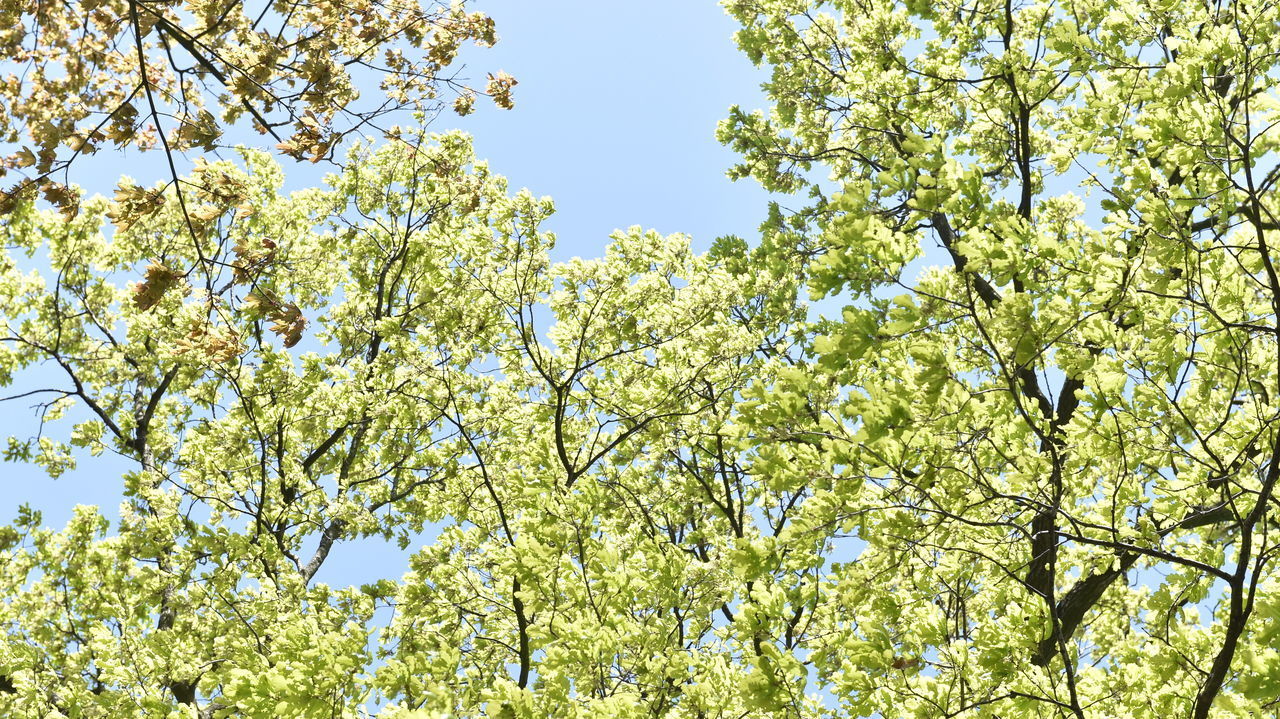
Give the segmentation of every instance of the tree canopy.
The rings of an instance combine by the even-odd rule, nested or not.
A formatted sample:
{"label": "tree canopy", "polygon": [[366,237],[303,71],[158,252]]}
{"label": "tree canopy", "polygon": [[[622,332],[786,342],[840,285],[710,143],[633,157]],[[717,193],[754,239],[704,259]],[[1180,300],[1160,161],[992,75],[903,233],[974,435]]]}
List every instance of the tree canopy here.
{"label": "tree canopy", "polygon": [[[830,570],[811,649],[815,667],[855,713],[889,716],[1274,716],[1279,690],[1276,479],[1280,472],[1276,382],[1280,374],[1280,286],[1275,267],[1276,110],[1277,7],[1262,3],[877,3],[740,1],[726,3],[744,25],[738,43],[754,60],[772,65],[770,115],[734,111],[721,134],[745,154],[739,173],[780,188],[810,187],[815,201],[771,230],[816,257],[808,267],[811,294],[851,298],[840,319],[815,325],[808,383],[841,388],[830,398],[813,397],[783,418],[799,444],[791,459],[839,476],[804,503],[806,520],[819,527],[843,526],[867,542],[857,561]],[[811,177],[814,167],[828,170],[838,192]]]}
{"label": "tree canopy", "polygon": [[[7,196],[0,275],[0,379],[41,410],[31,436],[10,438],[4,457],[59,474],[108,453],[127,459],[118,513],[80,505],[66,528],[50,529],[30,506],[0,530],[0,712],[17,717],[1030,717],[1280,716],[1280,497],[1280,275],[1276,274],[1280,8],[1264,3],[726,0],[743,53],[771,70],[768,111],[732,109],[718,132],[743,158],[730,174],[791,195],[750,240],[727,236],[698,253],[687,238],[633,228],[613,234],[600,259],[551,262],[550,199],[510,190],[459,132],[427,132],[460,41],[494,42],[492,22],[460,5],[271,3],[257,20],[239,3],[88,1],[14,8],[6,57],[36,69],[1,94],[8,139],[31,138],[8,162],[31,173]],[[288,124],[292,134],[225,158],[202,157],[156,184],[123,177],[112,199],[84,195],[70,180],[77,154],[104,141],[75,128],[96,116],[119,143],[201,155],[246,114],[266,136]],[[356,586],[323,579],[326,559],[354,542],[414,549],[403,574]],[[323,186],[287,194],[275,153],[337,163]],[[386,103],[355,110],[358,70],[376,48],[387,57]],[[369,129],[394,106],[415,109],[414,124]],[[507,107],[513,79],[495,74],[486,91]],[[54,384],[32,385],[33,367],[51,368]],[[459,87],[458,112],[469,112],[475,91]],[[60,103],[27,101],[31,87]],[[74,61],[72,38],[91,39]]]}
{"label": "tree canopy", "polygon": [[[22,175],[0,198],[0,207],[9,208],[22,196],[38,191],[67,214],[75,214],[78,194],[67,185],[75,159],[108,148],[162,149],[166,153],[217,149],[228,125],[246,118],[255,132],[271,137],[282,154],[316,161],[331,157],[346,135],[372,127],[398,109],[436,112],[451,91],[456,112],[470,113],[478,91],[458,81],[450,68],[464,42],[495,43],[494,21],[480,12],[467,12],[464,5],[398,0],[314,1],[305,2],[218,0],[81,0],[60,3],[39,1],[0,4],[0,55],[13,70],[0,87],[0,139],[15,146],[0,168]],[[514,77],[490,73],[485,89],[501,107],[511,107]],[[360,97],[376,81],[380,96],[372,101]],[[178,183],[178,173],[171,160],[171,182]]]}

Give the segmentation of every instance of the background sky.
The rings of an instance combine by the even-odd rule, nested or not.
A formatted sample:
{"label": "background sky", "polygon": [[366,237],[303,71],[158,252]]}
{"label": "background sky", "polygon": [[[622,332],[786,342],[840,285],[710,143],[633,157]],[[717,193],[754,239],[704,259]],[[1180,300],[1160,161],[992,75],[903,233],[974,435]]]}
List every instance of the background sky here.
{"label": "background sky", "polygon": [[[729,182],[724,175],[736,156],[715,141],[715,127],[735,102],[750,109],[766,106],[758,85],[767,77],[738,52],[731,39],[735,26],[714,0],[556,0],[534,3],[524,0],[477,0],[475,6],[495,18],[500,41],[493,49],[467,51],[464,74],[482,88],[485,71],[506,70],[518,79],[515,110],[503,111],[479,101],[476,114],[463,119],[446,112],[431,129],[462,129],[474,134],[477,155],[490,161],[491,170],[508,177],[513,191],[522,187],[555,199],[558,212],[543,225],[559,236],[555,259],[600,256],[612,230],[634,225],[691,235],[697,249],[706,249],[718,235],[735,234],[753,240],[770,198],[753,181]],[[45,525],[60,529],[76,504],[95,504],[113,518],[121,497],[121,476],[132,464],[107,456],[80,458],[80,467],[54,481],[33,465],[0,464],[0,523],[10,522],[23,502],[43,512]],[[380,542],[346,542],[336,546],[317,579],[334,584],[359,583],[404,572],[407,553]],[[123,172],[148,187],[168,174],[157,155],[125,157],[105,151],[78,166],[75,180],[90,192],[110,193]],[[36,432],[36,417],[29,398],[0,403],[0,436],[30,437]],[[323,167],[285,161],[290,188],[318,183]],[[55,373],[46,369],[23,375],[0,394],[5,396],[48,385]],[[51,429],[56,437],[71,429],[66,420]]]}
{"label": "background sky", "polygon": [[759,84],[768,77],[738,52],[730,37],[737,26],[713,0],[663,0],[640,2],[621,0],[483,0],[482,7],[496,20],[500,41],[494,48],[469,54],[473,77],[498,67],[517,77],[516,108],[508,113],[490,108],[464,119],[442,117],[441,126],[454,122],[475,135],[477,155],[489,158],[495,171],[507,175],[514,187],[527,187],[536,195],[552,195],[559,211],[549,225],[560,237],[560,254],[590,256],[599,255],[610,231],[632,225],[689,234],[702,249],[720,234],[752,235],[765,214],[767,195],[753,182],[729,183],[724,174],[736,155],[715,141],[715,128],[732,104],[765,107]]}

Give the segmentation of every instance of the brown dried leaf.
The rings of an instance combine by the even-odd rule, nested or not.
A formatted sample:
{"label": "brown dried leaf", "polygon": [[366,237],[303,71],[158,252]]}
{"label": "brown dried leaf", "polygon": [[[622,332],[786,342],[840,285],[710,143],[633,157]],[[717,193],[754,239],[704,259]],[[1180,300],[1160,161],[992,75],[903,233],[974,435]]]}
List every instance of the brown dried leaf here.
{"label": "brown dried leaf", "polygon": [[9,158],[8,166],[14,168],[23,168],[33,166],[36,162],[36,158],[34,153],[27,147],[23,147]]}
{"label": "brown dried leaf", "polygon": [[207,110],[201,108],[194,119],[189,117],[185,118],[176,135],[182,143],[189,147],[199,147],[207,151],[212,151],[216,149],[216,144],[222,133],[216,117]]}
{"label": "brown dried leaf", "polygon": [[41,191],[47,201],[57,207],[64,218],[69,221],[73,219],[79,214],[80,204],[80,193],[60,183],[52,182],[46,182],[41,187]]}
{"label": "brown dried leaf", "polygon": [[126,231],[142,218],[155,214],[162,208],[165,202],[163,191],[159,189],[146,189],[136,185],[119,184],[111,207],[106,214],[119,231]]}
{"label": "brown dried leaf", "polygon": [[149,310],[159,303],[167,291],[175,285],[182,276],[182,274],[158,262],[150,265],[147,269],[144,281],[135,288],[134,303],[140,310],[145,311]]}
{"label": "brown dried leaf", "polygon": [[284,338],[284,348],[294,347],[300,340],[307,323],[299,307],[292,302],[278,307],[271,315],[272,324],[270,330]]}
{"label": "brown dried leaf", "polygon": [[497,74],[489,73],[486,91],[492,98],[496,105],[504,109],[512,109],[514,105],[512,94],[512,88],[518,83],[515,78],[500,70]]}

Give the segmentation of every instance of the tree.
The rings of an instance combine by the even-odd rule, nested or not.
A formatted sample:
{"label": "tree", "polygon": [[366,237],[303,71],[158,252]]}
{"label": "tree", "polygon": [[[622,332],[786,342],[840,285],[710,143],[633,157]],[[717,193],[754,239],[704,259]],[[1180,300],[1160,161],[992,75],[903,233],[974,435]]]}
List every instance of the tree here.
{"label": "tree", "polygon": [[[48,253],[48,279],[19,269],[21,257],[6,256],[0,287],[4,379],[38,362],[57,366],[61,382],[22,394],[42,397],[42,427],[30,441],[11,440],[6,457],[38,463],[55,477],[83,454],[115,453],[132,461],[117,526],[83,506],[63,531],[46,530],[27,508],[2,534],[0,712],[14,716],[351,717],[374,701],[389,718],[422,712],[506,716],[594,716],[710,712],[741,702],[727,658],[734,640],[715,624],[735,595],[725,560],[748,519],[730,426],[736,393],[765,375],[760,346],[773,350],[795,317],[785,275],[731,273],[731,258],[692,254],[686,238],[633,230],[615,235],[603,260],[548,264],[552,237],[539,229],[551,201],[517,193],[473,157],[467,137],[403,130],[379,147],[359,144],[329,186],[283,196],[281,169],[263,152],[243,150],[240,162],[202,163],[183,182],[203,231],[192,245],[172,187],[147,191],[156,201],[85,199],[74,221],[21,200],[3,226],[5,245],[20,254]],[[429,523],[441,528],[440,539],[414,553],[406,575],[357,587],[325,585],[316,572],[350,538],[376,538],[405,547]],[[720,499],[725,517],[708,516],[698,504],[705,491]],[[44,423],[64,417],[74,425],[64,445]]]}
{"label": "tree", "polygon": [[[767,481],[806,470],[819,477],[798,515],[815,548],[844,531],[866,543],[854,562],[825,569],[815,606],[784,600],[767,616],[775,634],[794,610],[814,617],[799,645],[847,713],[863,716],[1136,717],[1273,716],[1280,708],[1280,578],[1276,573],[1280,463],[1280,279],[1277,274],[1277,67],[1280,8],[1259,2],[855,2],[851,0],[731,0],[725,4],[743,25],[737,40],[752,60],[772,66],[770,114],[735,111],[720,132],[745,158],[735,172],[773,188],[811,192],[809,208],[775,216],[772,244],[804,259],[811,294],[847,302],[839,318],[817,325],[808,371],[773,388],[773,408],[753,413],[755,432],[776,437],[758,450],[781,459],[756,468]],[[824,552],[810,552],[809,565],[822,567]],[[802,673],[782,677],[803,687]]]}
{"label": "tree", "polygon": [[[354,144],[326,186],[284,195],[282,170],[268,152],[241,148],[236,161],[200,159],[156,187],[124,179],[110,200],[49,179],[102,139],[75,129],[95,112],[105,128],[146,92],[157,98],[118,129],[123,143],[201,149],[240,114],[293,126],[276,151],[323,160],[374,119],[346,104],[367,44],[426,52],[419,65],[393,65],[389,101],[431,114],[459,41],[493,39],[483,15],[394,5],[274,4],[262,11],[285,31],[258,37],[241,5],[127,2],[11,8],[10,55],[28,64],[43,93],[80,92],[86,104],[52,116],[8,85],[6,129],[32,133],[37,150],[11,158],[34,173],[8,197],[0,275],[0,381],[12,385],[37,363],[54,369],[56,384],[20,387],[13,398],[39,402],[41,424],[4,454],[57,474],[107,452],[129,461],[118,520],[83,506],[64,530],[50,530],[30,507],[0,531],[0,713],[20,717],[494,716],[499,717],[1253,717],[1280,713],[1280,580],[1276,573],[1280,464],[1280,276],[1277,272],[1275,77],[1280,9],[1260,3],[888,3],[845,0],[728,0],[746,55],[772,67],[769,114],[733,110],[720,133],[744,158],[731,174],[812,199],[799,210],[774,206],[757,243],[726,236],[698,255],[683,236],[617,232],[601,260],[550,263],[549,200],[509,191],[460,134],[394,127]],[[324,563],[359,540],[409,548],[429,525],[440,537],[412,553],[406,574],[356,586],[325,583]],[[809,320],[796,291],[806,282],[812,297],[844,304],[837,319]],[[218,89],[219,119],[185,99]],[[507,105],[511,80],[494,75],[489,92]],[[83,62],[70,50],[73,31],[89,38]]]}
{"label": "tree", "polygon": [[[462,44],[470,40],[486,46],[495,43],[494,22],[482,13],[465,11],[465,2],[446,4],[373,0],[307,2],[216,0],[80,0],[76,2],[16,2],[0,5],[0,54],[17,70],[0,87],[0,140],[21,146],[4,159],[0,174],[17,169],[22,177],[0,195],[0,207],[7,212],[22,198],[38,191],[70,216],[77,212],[70,170],[75,160],[110,144],[116,148],[162,149],[167,155],[178,202],[185,200],[173,153],[217,149],[226,127],[245,117],[259,134],[270,136],[286,155],[316,161],[330,158],[350,132],[366,132],[389,113],[406,109],[434,113],[443,105],[442,93],[454,93],[457,112],[470,113],[477,91],[459,82],[449,71]],[[510,107],[513,77],[490,74],[486,90],[499,106]],[[378,82],[381,98],[361,103],[361,90]]]}

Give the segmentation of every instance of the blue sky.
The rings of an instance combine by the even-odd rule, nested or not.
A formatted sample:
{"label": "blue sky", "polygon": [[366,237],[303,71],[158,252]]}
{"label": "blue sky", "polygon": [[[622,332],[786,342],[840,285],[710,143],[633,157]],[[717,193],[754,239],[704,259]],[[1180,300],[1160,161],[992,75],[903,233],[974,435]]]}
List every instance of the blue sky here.
{"label": "blue sky", "polygon": [[507,113],[489,107],[462,122],[443,116],[440,127],[454,122],[475,135],[478,156],[490,158],[494,171],[508,176],[514,187],[527,187],[537,195],[552,195],[559,208],[549,227],[559,235],[561,256],[597,256],[611,230],[639,224],[665,233],[685,232],[704,248],[719,234],[753,235],[766,210],[767,195],[752,182],[729,183],[724,174],[736,156],[715,141],[715,126],[734,102],[751,108],[765,106],[759,86],[767,77],[738,52],[731,39],[735,24],[713,0],[661,0],[638,3],[619,0],[561,0],[544,4],[521,0],[489,0],[481,5],[496,20],[500,41],[494,49],[469,54],[469,75],[500,67],[518,78],[516,109]]}
{"label": "blue sky", "polygon": [[[766,106],[759,85],[766,77],[737,51],[730,36],[736,27],[713,0],[653,0],[641,3],[612,0],[561,0],[547,4],[524,0],[487,0],[474,5],[495,17],[501,42],[493,49],[467,52],[465,73],[482,86],[485,71],[504,69],[518,79],[515,110],[501,111],[484,102],[470,118],[443,114],[432,129],[462,129],[474,134],[477,153],[513,186],[555,198],[558,212],[544,227],[558,233],[557,259],[600,256],[611,231],[633,225],[690,235],[702,250],[718,235],[735,234],[751,239],[766,210],[768,196],[752,182],[729,183],[724,174],[736,156],[715,141],[715,126],[735,102],[750,108]],[[81,458],[79,469],[52,481],[36,467],[18,464],[0,464],[0,523],[12,519],[23,502],[43,512],[46,526],[61,527],[75,504],[98,504],[108,516],[115,516],[126,462],[107,456]],[[367,581],[377,576],[397,576],[404,568],[403,554],[390,547],[347,545],[336,547],[320,578],[331,583]],[[105,152],[78,166],[73,180],[90,192],[111,193],[122,171],[147,186],[167,178],[159,157],[124,157]],[[37,426],[30,399],[0,404],[0,436],[31,437]],[[317,183],[323,167],[285,162],[292,188]],[[55,374],[44,371],[21,376],[2,395],[24,393]],[[52,430],[56,437],[71,426],[65,420]]]}

